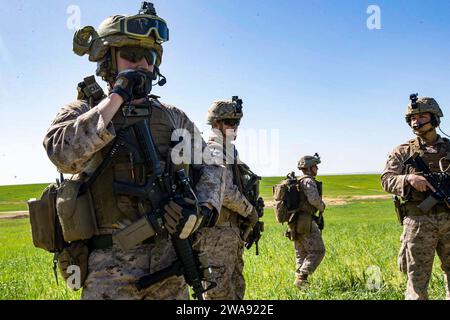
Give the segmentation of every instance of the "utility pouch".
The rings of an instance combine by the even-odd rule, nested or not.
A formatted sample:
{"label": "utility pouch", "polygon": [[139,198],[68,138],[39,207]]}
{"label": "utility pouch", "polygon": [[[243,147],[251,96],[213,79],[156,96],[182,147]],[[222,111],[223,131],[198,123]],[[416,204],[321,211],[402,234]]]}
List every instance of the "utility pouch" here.
{"label": "utility pouch", "polygon": [[77,180],[65,180],[58,189],[57,195],[56,206],[65,241],[75,241],[88,239],[97,234],[98,234],[96,219],[90,192],[88,190],[83,194],[79,196],[79,191],[83,181]]}
{"label": "utility pouch", "polygon": [[406,216],[406,208],[404,203],[402,203],[401,198],[395,195],[393,195],[392,198],[394,205],[394,206],[398,221],[399,221],[400,225],[403,225],[403,221]]}
{"label": "utility pouch", "polygon": [[296,233],[301,235],[305,234],[309,234],[311,231],[312,220],[312,215],[308,213],[303,213],[303,212],[298,214],[296,224]]}
{"label": "utility pouch", "polygon": [[285,235],[289,240],[294,241],[297,239],[296,229],[296,225],[295,220],[294,222],[288,223],[288,228],[286,232],[285,231]]}
{"label": "utility pouch", "polygon": [[70,288],[76,291],[83,287],[86,276],[87,278],[88,269],[89,249],[87,245],[84,241],[76,241],[71,243],[59,253],[57,257],[58,261],[58,265],[60,272],[66,283]]}
{"label": "utility pouch", "polygon": [[123,250],[127,250],[131,249],[149,238],[155,235],[155,230],[151,225],[146,217],[142,217],[142,218],[130,225],[112,234],[113,242],[117,243],[119,247]]}
{"label": "utility pouch", "polygon": [[34,246],[54,253],[63,249],[64,245],[64,241],[61,227],[56,210],[57,184],[51,184],[45,188],[40,199],[39,200],[33,199],[28,201],[29,214],[32,231],[32,238]]}

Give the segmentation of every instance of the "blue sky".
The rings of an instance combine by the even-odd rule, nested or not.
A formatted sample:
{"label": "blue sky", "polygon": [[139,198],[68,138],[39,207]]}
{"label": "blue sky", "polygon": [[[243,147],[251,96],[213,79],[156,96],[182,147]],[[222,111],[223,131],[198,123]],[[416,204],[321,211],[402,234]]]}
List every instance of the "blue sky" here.
{"label": "blue sky", "polygon": [[[445,1],[312,0],[308,1],[154,0],[157,11],[169,24],[172,39],[165,44],[162,71],[168,79],[167,86],[153,90],[165,102],[178,106],[206,133],[205,114],[212,101],[238,95],[243,98],[245,116],[240,129],[279,130],[279,148],[267,156],[278,155],[277,164],[263,166],[257,163],[252,166],[259,175],[283,175],[294,169],[300,155],[318,152],[322,157],[321,173],[376,172],[382,170],[387,154],[393,147],[409,138],[412,134],[404,121],[403,115],[410,93],[415,92],[436,98],[446,115],[450,101],[450,25],[447,21],[450,3]],[[141,1],[20,1],[8,2],[1,0],[0,41],[0,185],[50,181],[57,176],[42,147],[43,137],[58,108],[75,99],[77,83],[87,76],[95,73],[96,65],[72,53],[73,30],[67,28],[68,6],[75,5],[81,9],[81,24],[97,27],[104,18],[115,13],[136,14]],[[369,16],[366,11],[369,5],[378,5],[381,10],[381,30],[369,30],[365,24]],[[450,124],[444,116],[441,127],[446,131]]]}

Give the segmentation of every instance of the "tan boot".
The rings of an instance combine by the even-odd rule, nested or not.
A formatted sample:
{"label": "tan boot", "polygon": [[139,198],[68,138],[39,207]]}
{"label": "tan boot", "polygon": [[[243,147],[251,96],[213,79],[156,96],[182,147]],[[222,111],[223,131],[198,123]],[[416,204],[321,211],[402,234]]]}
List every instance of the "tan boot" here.
{"label": "tan boot", "polygon": [[294,282],[294,285],[300,290],[306,290],[309,285],[309,283],[307,279],[307,275],[299,275],[301,276],[297,276]]}

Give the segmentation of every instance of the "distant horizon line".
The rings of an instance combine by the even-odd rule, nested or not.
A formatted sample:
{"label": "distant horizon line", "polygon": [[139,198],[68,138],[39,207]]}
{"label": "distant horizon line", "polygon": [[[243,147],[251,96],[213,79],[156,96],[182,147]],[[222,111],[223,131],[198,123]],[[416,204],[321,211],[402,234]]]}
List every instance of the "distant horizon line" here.
{"label": "distant horizon line", "polygon": [[[382,172],[372,171],[369,171],[365,172],[360,172],[340,173],[328,173],[320,174],[317,176],[327,176],[356,175],[380,175],[381,173]],[[14,186],[29,185],[48,184],[52,183],[53,182],[38,182],[34,183],[26,183],[8,184],[2,185],[4,184],[0,184],[0,187]],[[271,175],[273,176],[262,176],[260,177],[266,178],[279,177],[283,177],[284,175],[275,176]]]}

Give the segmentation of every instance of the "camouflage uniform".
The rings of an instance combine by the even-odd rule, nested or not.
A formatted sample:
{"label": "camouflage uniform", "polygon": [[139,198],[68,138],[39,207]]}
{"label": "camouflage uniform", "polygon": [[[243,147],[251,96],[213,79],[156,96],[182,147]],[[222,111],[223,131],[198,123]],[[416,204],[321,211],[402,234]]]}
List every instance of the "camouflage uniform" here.
{"label": "camouflage uniform", "polygon": [[[325,254],[325,248],[321,233],[315,221],[311,221],[311,228],[307,232],[301,233],[297,233],[294,245],[296,256],[296,277],[299,278],[302,276],[312,274],[320,264]],[[307,215],[311,215],[311,211],[324,211],[325,205],[321,197],[314,178],[307,176],[299,179],[300,188],[306,197],[308,204],[309,209],[301,210],[301,215],[303,210]]]}
{"label": "camouflage uniform", "polygon": [[[134,283],[138,276],[164,268],[174,260],[175,254],[171,241],[167,239],[155,244],[144,244],[126,252],[121,251],[115,243],[112,248],[92,251],[89,260],[89,273],[85,282],[82,298],[87,299],[184,299],[188,297],[187,287],[182,277],[174,277],[140,292],[136,291]],[[98,165],[102,158],[102,150],[108,147],[116,136],[116,132],[113,123],[105,124],[101,115],[96,107],[90,109],[84,101],[77,101],[62,108],[51,125],[43,143],[48,155],[60,172],[75,174],[85,173],[89,175]],[[198,165],[192,165],[193,170],[198,172],[199,179],[195,189],[200,204],[210,203],[219,212],[221,205],[222,169],[216,166]],[[132,198],[120,195],[117,199],[120,210],[128,219],[113,221],[109,219],[99,221],[99,234],[109,234],[125,225],[129,224],[140,216],[137,207]],[[182,111],[172,106],[162,104],[158,107],[174,121],[173,126],[177,128],[186,128],[192,135],[196,130],[195,126]],[[103,189],[110,189],[113,185],[103,186]]]}
{"label": "camouflage uniform", "polygon": [[403,221],[403,233],[401,237],[401,246],[398,258],[398,265],[401,271],[407,275],[407,289],[404,297],[409,300],[428,299],[427,287],[431,276],[434,257],[436,252],[441,260],[441,266],[445,276],[447,299],[450,299],[450,292],[448,278],[450,271],[450,211],[444,204],[438,204],[427,214],[422,214],[417,206],[424,198],[425,193],[422,193],[422,200],[420,193],[412,188],[406,180],[408,174],[413,172],[404,165],[404,161],[415,152],[420,150],[425,161],[430,167],[431,171],[436,172],[440,171],[436,160],[447,156],[450,151],[450,142],[439,137],[434,146],[427,146],[421,138],[416,138],[396,147],[390,154],[381,178],[383,188],[388,192],[410,201],[410,205],[406,204],[406,216]]}
{"label": "camouflage uniform", "polygon": [[[204,296],[206,300],[243,300],[245,292],[245,280],[243,274],[244,263],[243,258],[244,246],[244,242],[241,237],[241,232],[239,225],[241,219],[248,216],[252,212],[253,207],[235,184],[232,164],[227,164],[225,172],[225,183],[222,207],[219,220],[215,227],[201,230],[197,233],[198,244],[196,244],[200,250],[207,253],[217,283],[217,287],[205,293]],[[219,153],[223,152],[221,146],[216,143],[217,136],[213,132],[208,143],[211,148],[219,149]],[[229,150],[234,150],[234,144],[225,149]],[[237,161],[229,158],[227,163]]]}
{"label": "camouflage uniform", "polygon": [[[137,16],[115,15],[104,20],[97,31],[88,25],[74,34],[73,51],[80,56],[88,54],[89,60],[98,64],[96,74],[109,83],[112,92],[118,94],[126,103],[136,97],[145,98],[141,105],[128,107],[128,102],[121,106],[110,123],[106,123],[97,105],[104,97],[98,85],[94,86],[93,79],[86,78],[78,87],[78,100],[63,107],[55,118],[44,139],[44,146],[50,159],[60,172],[75,175],[73,179],[86,181],[102,163],[106,167],[100,172],[87,191],[92,198],[91,209],[96,224],[94,235],[89,241],[91,249],[88,264],[88,274],[84,284],[82,299],[188,299],[188,289],[182,277],[173,276],[142,291],[136,291],[135,282],[138,277],[165,268],[175,260],[175,251],[169,236],[148,239],[129,250],[123,251],[114,240],[113,233],[140,219],[145,212],[153,212],[152,202],[135,196],[115,193],[114,183],[118,182],[136,188],[149,184],[149,175],[153,173],[143,158],[137,136],[129,130],[130,126],[145,120],[153,138],[158,160],[165,173],[174,175],[180,168],[187,169],[195,184],[195,192],[200,206],[211,206],[216,212],[220,212],[223,180],[223,167],[216,165],[195,164],[198,157],[206,146],[205,141],[195,138],[200,136],[197,128],[182,111],[172,106],[160,103],[155,96],[148,96],[153,81],[162,76],[159,71],[163,53],[162,42],[168,41],[168,30],[165,21],[156,15],[153,4],[144,2]],[[178,129],[183,129],[191,135],[191,157],[180,166],[174,164],[171,157],[173,148],[172,133]],[[137,62],[145,58],[149,66],[153,64],[153,71],[145,73],[145,84],[140,72],[140,82],[134,83],[120,73],[117,62],[118,56],[128,61]],[[124,27],[126,21],[130,23],[130,30]],[[148,29],[156,23],[158,28]],[[120,144],[116,144],[116,138],[120,138]],[[109,163],[102,161],[110,157]],[[194,207],[192,216],[197,214]],[[142,20],[150,22],[145,24]]]}

